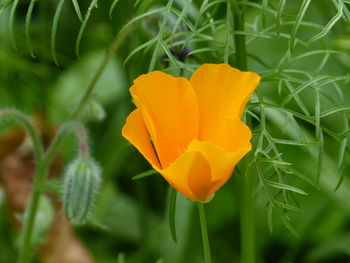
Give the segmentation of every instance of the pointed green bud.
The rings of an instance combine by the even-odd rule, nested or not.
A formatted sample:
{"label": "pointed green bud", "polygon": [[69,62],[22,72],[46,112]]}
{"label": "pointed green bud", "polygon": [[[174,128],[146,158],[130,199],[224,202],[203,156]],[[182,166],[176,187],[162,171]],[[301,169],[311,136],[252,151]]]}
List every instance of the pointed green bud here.
{"label": "pointed green bud", "polygon": [[89,157],[80,156],[70,164],[69,164],[65,172],[63,187],[63,207],[66,218],[72,223],[76,225],[84,224],[90,217],[99,188],[101,181],[100,169],[96,163]]}

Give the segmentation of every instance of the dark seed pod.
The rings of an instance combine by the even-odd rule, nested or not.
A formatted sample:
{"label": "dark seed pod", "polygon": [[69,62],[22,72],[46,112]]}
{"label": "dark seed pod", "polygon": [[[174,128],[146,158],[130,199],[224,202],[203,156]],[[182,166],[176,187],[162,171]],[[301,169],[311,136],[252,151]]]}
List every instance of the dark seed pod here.
{"label": "dark seed pod", "polygon": [[86,222],[91,214],[101,181],[100,169],[92,159],[88,157],[79,157],[66,168],[63,186],[63,207],[66,218],[75,225],[80,225]]}

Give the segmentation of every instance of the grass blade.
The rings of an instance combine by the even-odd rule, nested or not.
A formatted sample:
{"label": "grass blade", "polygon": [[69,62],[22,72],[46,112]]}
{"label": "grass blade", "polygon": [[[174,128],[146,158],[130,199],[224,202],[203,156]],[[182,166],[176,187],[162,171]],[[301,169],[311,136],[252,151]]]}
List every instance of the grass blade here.
{"label": "grass blade", "polygon": [[305,212],[303,210],[297,207],[284,203],[274,200],[273,201],[274,205],[275,205],[280,208],[291,211],[301,213]]}
{"label": "grass blade", "polygon": [[31,18],[33,10],[36,0],[31,0],[27,11],[25,22],[25,34],[27,46],[30,54],[34,59],[35,57],[32,46],[31,41],[30,32],[30,28]]}
{"label": "grass blade", "polygon": [[280,219],[287,229],[294,235],[298,238],[300,238],[300,237],[297,231],[293,225],[291,224],[290,220],[285,214],[281,213],[280,212],[279,217]]}
{"label": "grass blade", "polygon": [[290,37],[289,46],[289,50],[292,55],[295,44],[296,36],[301,23],[304,16],[307,10],[309,5],[311,2],[311,0],[304,0],[298,14],[295,22],[292,29]]}
{"label": "grass blade", "polygon": [[123,64],[125,65],[129,60],[132,56],[133,56],[138,52],[150,46],[155,42],[156,42],[156,38],[153,38],[144,43],[139,46],[132,51],[130,53],[125,60]]}
{"label": "grass blade", "polygon": [[81,39],[88,21],[90,17],[92,10],[97,6],[98,0],[92,0],[85,15],[84,20],[80,28],[76,42],[76,55],[79,59],[80,57],[80,45]]}
{"label": "grass blade", "polygon": [[294,192],[303,195],[309,195],[306,192],[300,189],[293,186],[292,186],[285,184],[280,183],[268,180],[265,179],[264,181],[266,185],[279,189]]}
{"label": "grass blade", "polygon": [[83,18],[81,13],[79,5],[77,1],[78,0],[72,0],[73,5],[79,20],[82,22],[83,22]]}
{"label": "grass blade", "polygon": [[52,30],[51,33],[51,53],[53,60],[57,67],[58,65],[59,67],[58,59],[57,61],[56,46],[56,39],[58,24],[61,13],[65,0],[60,0],[57,7],[53,20]]}
{"label": "grass blade", "polygon": [[278,13],[276,19],[276,26],[277,36],[280,37],[280,27],[282,20],[283,11],[286,3],[286,0],[280,0],[279,6],[278,9]]}
{"label": "grass blade", "polygon": [[118,4],[119,0],[114,0],[110,8],[109,12],[109,16],[112,20],[112,13],[117,4]]}
{"label": "grass blade", "polygon": [[182,10],[175,23],[173,27],[173,29],[171,35],[174,35],[176,33],[177,29],[181,23],[184,19],[188,12],[191,6],[192,2],[192,0],[188,0],[186,5]]}
{"label": "grass blade", "polygon": [[169,226],[172,238],[175,243],[177,243],[176,226],[176,222],[175,218],[176,212],[176,206],[177,192],[174,188],[170,186],[170,190],[169,209]]}
{"label": "grass blade", "polygon": [[16,51],[17,49],[17,47],[14,35],[14,20],[15,14],[19,1],[20,0],[14,0],[13,4],[10,11],[9,23],[9,27],[10,39],[13,46]]}
{"label": "grass blade", "polygon": [[133,177],[132,176],[132,180],[136,180],[146,177],[157,174],[157,172],[153,169],[149,169],[151,170],[148,170],[137,175]]}
{"label": "grass blade", "polygon": [[343,7],[341,4],[338,8],[338,12],[337,13],[328,23],[321,32],[316,35],[309,40],[308,44],[312,43],[322,38],[328,34],[332,28],[340,19],[343,15]]}

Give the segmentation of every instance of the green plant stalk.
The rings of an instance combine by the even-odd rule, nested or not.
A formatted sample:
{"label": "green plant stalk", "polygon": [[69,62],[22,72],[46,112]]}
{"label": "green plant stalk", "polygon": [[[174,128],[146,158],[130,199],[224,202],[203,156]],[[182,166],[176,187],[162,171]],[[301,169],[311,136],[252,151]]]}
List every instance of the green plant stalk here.
{"label": "green plant stalk", "polygon": [[211,258],[209,241],[208,236],[206,221],[204,208],[204,204],[201,202],[197,202],[197,203],[199,214],[201,229],[203,242],[204,254],[205,259],[205,263],[211,263]]}
{"label": "green plant stalk", "polygon": [[0,110],[0,118],[3,117],[10,119],[10,120],[13,119],[23,126],[23,127],[29,136],[31,140],[33,145],[34,157],[37,163],[39,163],[42,157],[43,153],[43,147],[38,133],[34,127],[30,119],[26,115],[19,111],[11,109],[2,109],[4,110]]}
{"label": "green plant stalk", "polygon": [[48,162],[42,160],[38,167],[37,171],[35,175],[34,181],[32,186],[33,188],[29,203],[26,210],[24,218],[23,233],[24,233],[22,238],[18,263],[29,263],[30,261],[32,249],[31,246],[31,240],[36,213],[38,206],[41,194],[40,186],[44,179],[47,171],[48,166]]}
{"label": "green plant stalk", "polygon": [[[249,168],[249,165],[245,165],[248,163],[248,160],[244,160],[243,166],[245,170],[242,180],[241,199],[241,210],[240,214],[241,228],[241,263],[255,263],[255,230],[254,225],[255,227],[254,219],[253,198],[252,191],[253,193],[252,184],[252,175],[254,175]],[[250,155],[245,158],[249,159]]]}
{"label": "green plant stalk", "polygon": [[78,105],[71,115],[71,119],[77,119],[77,118],[83,109],[85,105],[89,100],[96,85],[101,76],[114,54],[123,42],[127,36],[133,28],[134,27],[130,26],[129,27],[124,30],[123,30],[117,35],[113,41],[113,42],[106,54],[103,60],[95,74],[92,80],[86,90],[83,96]]}
{"label": "green plant stalk", "polygon": [[[235,61],[236,67],[243,71],[247,71],[247,63],[246,46],[246,42],[245,35],[241,34],[235,34],[234,37],[235,50],[236,52]],[[233,1],[233,5],[234,29],[236,31],[244,31],[245,29],[244,6],[243,4],[239,4],[234,0],[230,0]]]}
{"label": "green plant stalk", "polygon": [[70,122],[63,125],[60,129],[58,133],[55,137],[49,148],[43,157],[37,163],[37,171],[34,178],[32,194],[31,195],[30,200],[25,213],[23,229],[23,237],[20,249],[19,258],[18,263],[30,263],[32,249],[31,244],[32,233],[38,206],[42,190],[41,186],[45,178],[51,163],[52,163],[61,141],[66,131],[70,128],[74,128],[79,139],[80,145],[80,154],[84,155],[88,155],[88,148],[87,137],[85,129],[80,123],[76,122]]}
{"label": "green plant stalk", "polygon": [[[254,174],[249,167],[252,156],[252,152],[246,156],[241,165],[243,176],[242,180],[241,199],[241,219],[240,217],[241,225],[241,263],[255,263],[255,225],[253,203],[252,177]],[[234,34],[234,41],[236,54],[235,59],[235,66],[241,70],[246,71],[248,67],[247,65],[246,42],[245,36],[241,34]],[[239,3],[235,0],[232,0],[234,23],[234,31],[245,31],[244,3]],[[251,126],[249,118],[246,122],[248,126]]]}

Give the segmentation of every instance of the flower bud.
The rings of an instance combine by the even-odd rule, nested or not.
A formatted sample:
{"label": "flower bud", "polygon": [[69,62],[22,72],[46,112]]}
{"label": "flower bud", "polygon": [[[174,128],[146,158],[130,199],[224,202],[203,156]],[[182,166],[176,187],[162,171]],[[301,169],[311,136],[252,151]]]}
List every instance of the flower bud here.
{"label": "flower bud", "polygon": [[90,158],[80,156],[68,166],[65,172],[65,176],[63,186],[63,207],[66,218],[72,223],[76,225],[84,224],[88,219],[91,214],[101,181],[99,166]]}
{"label": "flower bud", "polygon": [[86,121],[101,121],[105,119],[106,115],[106,113],[102,105],[99,103],[93,100],[90,100],[88,104],[85,106],[81,115],[82,119]]}

